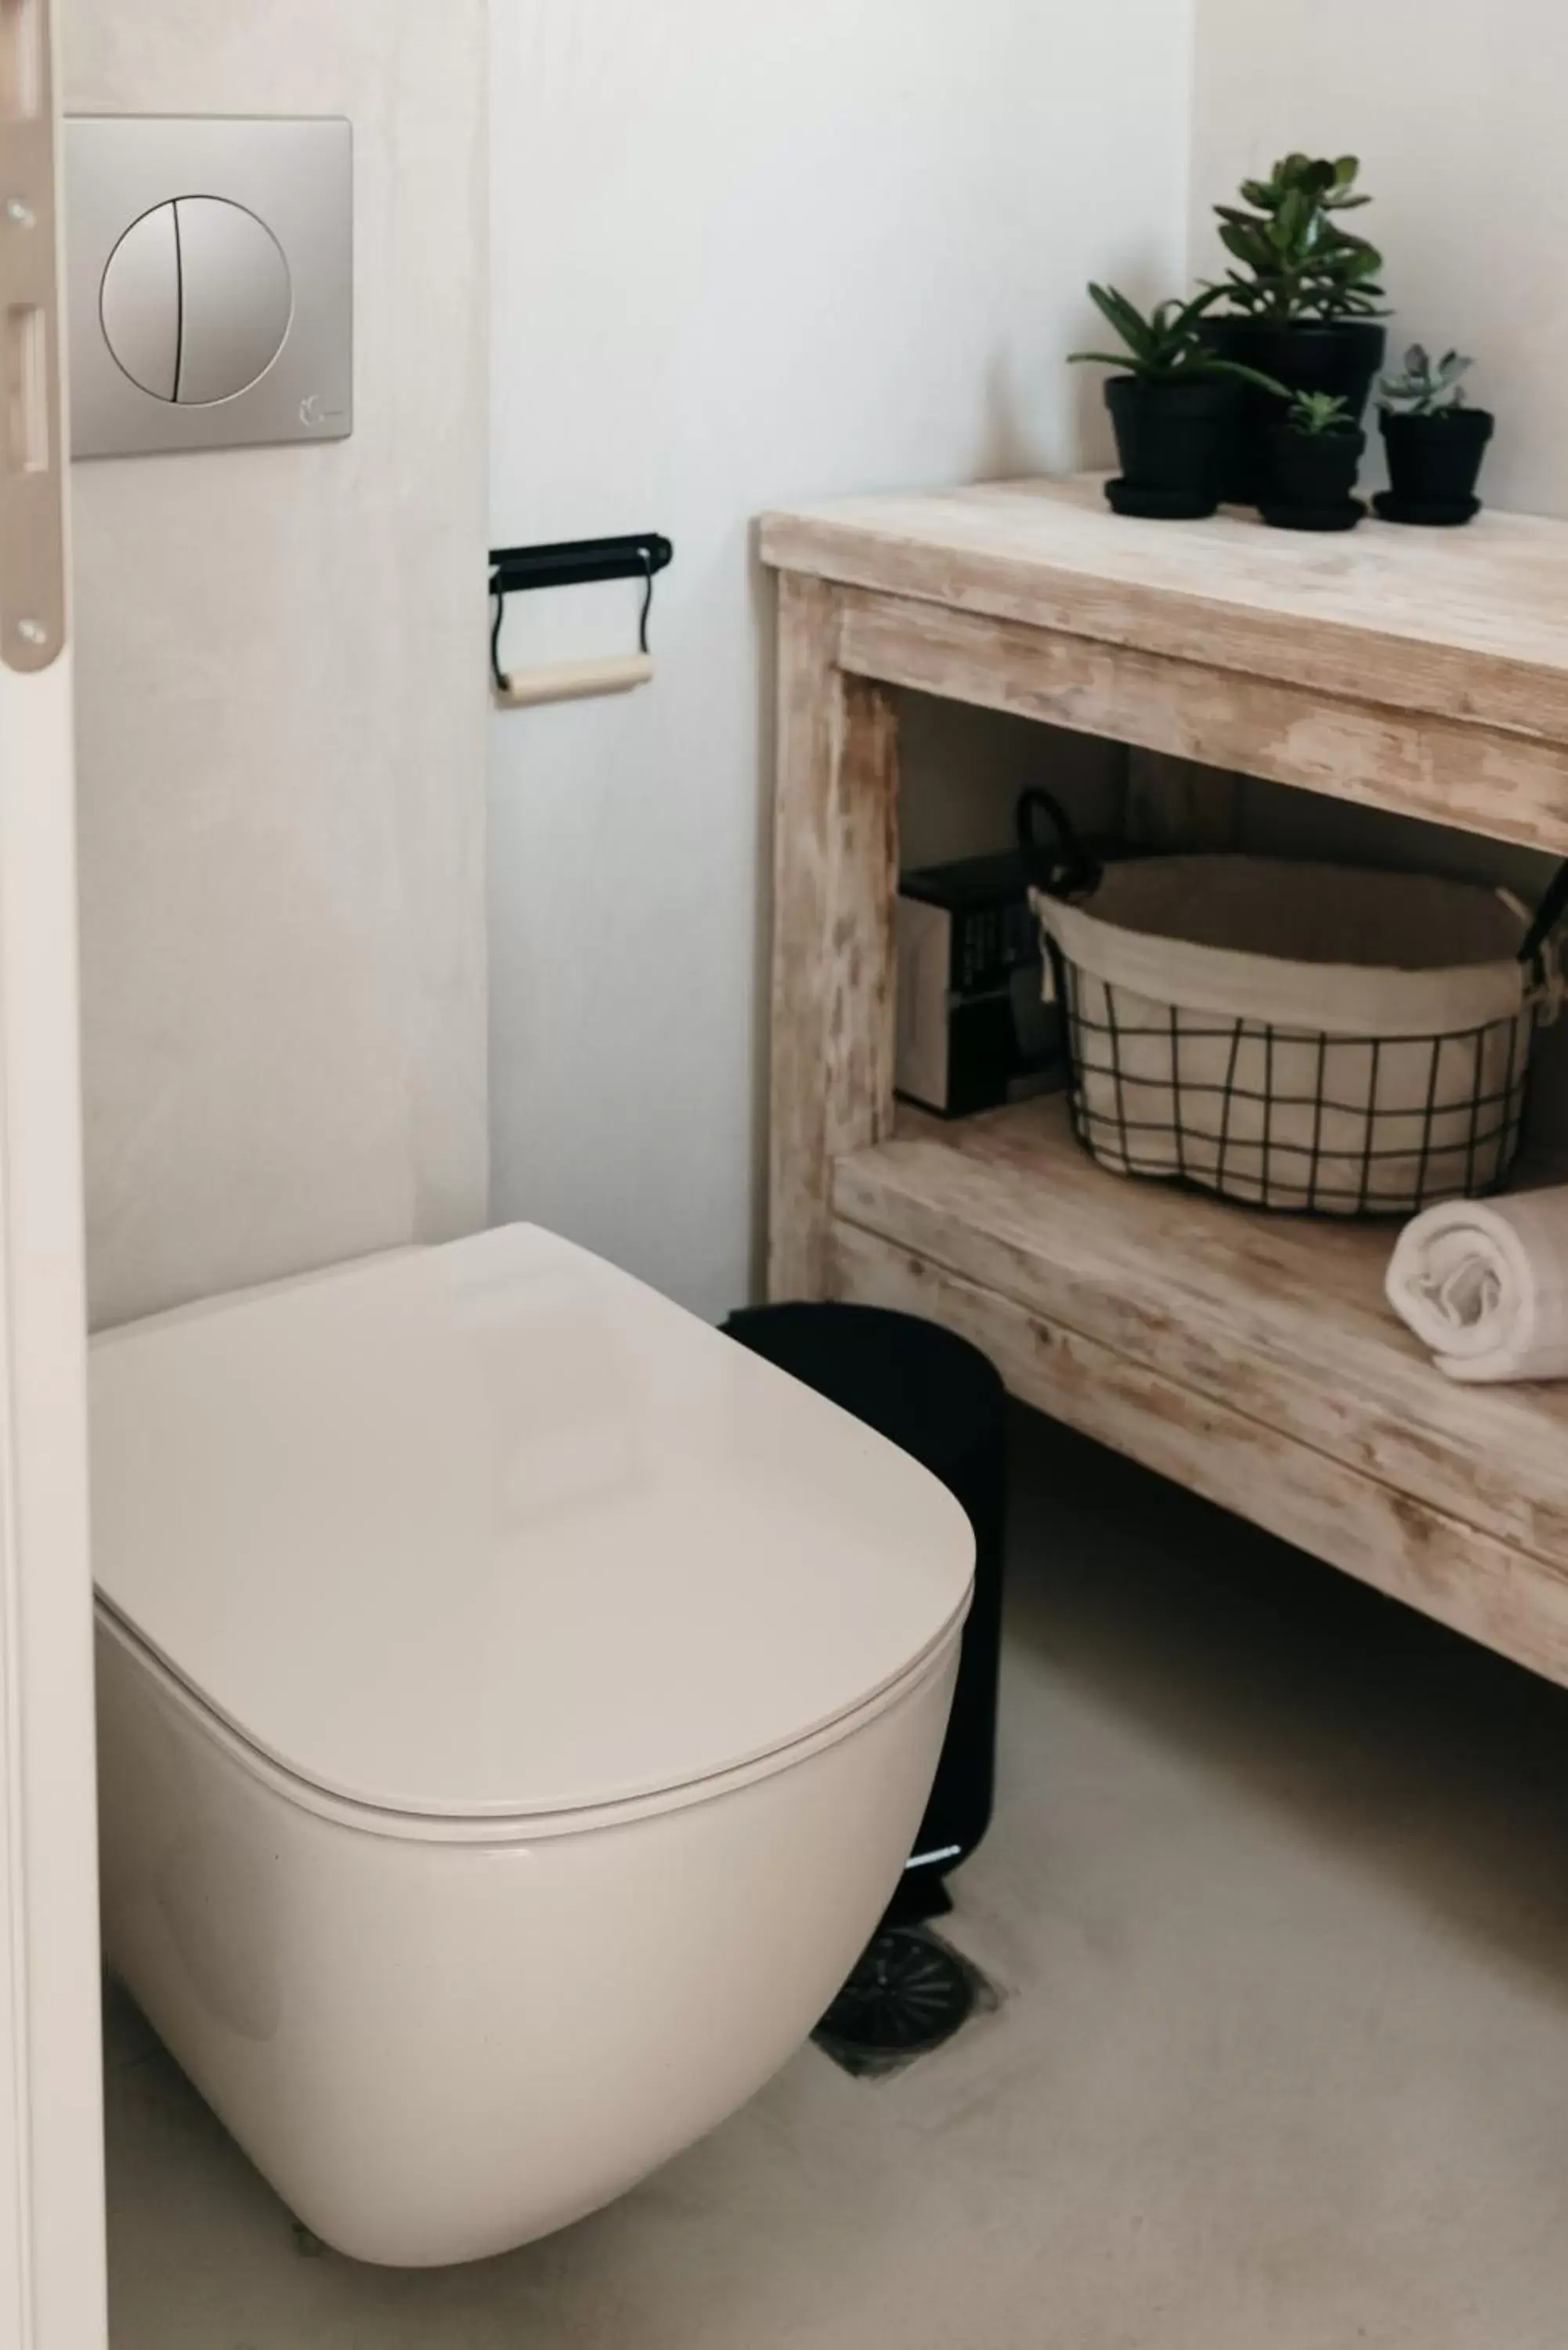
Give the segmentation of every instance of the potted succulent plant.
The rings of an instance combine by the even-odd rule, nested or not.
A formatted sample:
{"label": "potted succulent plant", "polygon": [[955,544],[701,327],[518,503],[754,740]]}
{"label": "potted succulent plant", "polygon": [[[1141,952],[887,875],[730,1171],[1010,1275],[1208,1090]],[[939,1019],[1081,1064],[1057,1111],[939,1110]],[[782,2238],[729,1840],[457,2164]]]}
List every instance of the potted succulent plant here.
{"label": "potted succulent plant", "polygon": [[[1233,264],[1222,286],[1230,311],[1210,321],[1205,334],[1218,352],[1276,379],[1291,391],[1322,392],[1345,400],[1353,425],[1358,427],[1387,341],[1380,318],[1379,252],[1344,224],[1343,216],[1370,201],[1356,186],[1359,161],[1352,155],[1331,160],[1293,153],[1276,161],[1268,178],[1241,183],[1241,205],[1218,205],[1221,238]],[[1252,503],[1267,476],[1267,437],[1273,421],[1265,403],[1242,396],[1225,495]]]}
{"label": "potted succulent plant", "polygon": [[1373,499],[1379,515],[1393,521],[1449,526],[1468,522],[1480,510],[1475,490],[1480,464],[1495,424],[1490,411],[1467,407],[1461,380],[1473,362],[1452,349],[1434,362],[1421,344],[1407,348],[1401,372],[1383,378],[1380,386],[1380,422],[1388,462],[1391,487]]}
{"label": "potted succulent plant", "polygon": [[1272,429],[1269,443],[1269,475],[1260,509],[1265,522],[1278,527],[1316,531],[1338,531],[1354,527],[1365,513],[1364,504],[1354,495],[1358,467],[1366,447],[1366,436],[1343,397],[1320,391],[1297,392],[1283,421]]}
{"label": "potted succulent plant", "polygon": [[1146,315],[1115,288],[1091,283],[1087,292],[1125,346],[1121,352],[1080,351],[1070,354],[1071,362],[1105,364],[1119,370],[1106,383],[1105,395],[1116,433],[1121,473],[1106,484],[1106,496],[1117,513],[1173,519],[1199,518],[1213,514],[1220,501],[1222,466],[1239,388],[1244,386],[1260,397],[1282,398],[1283,390],[1257,370],[1212,350],[1203,339],[1200,323],[1222,289],[1210,288],[1190,300],[1167,299]]}

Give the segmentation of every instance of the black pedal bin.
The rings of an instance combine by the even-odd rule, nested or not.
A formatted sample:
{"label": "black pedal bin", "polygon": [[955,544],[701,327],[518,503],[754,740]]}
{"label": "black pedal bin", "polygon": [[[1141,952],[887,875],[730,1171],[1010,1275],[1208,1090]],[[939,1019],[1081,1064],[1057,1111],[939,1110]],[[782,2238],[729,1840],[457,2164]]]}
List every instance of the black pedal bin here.
{"label": "black pedal bin", "polygon": [[777,1305],[737,1312],[723,1325],[728,1335],[833,1401],[909,1453],[948,1487],[971,1518],[977,1546],[975,1595],[965,1629],[950,1725],[924,1820],[906,1871],[905,1895],[895,1908],[940,1908],[940,1881],[978,1847],[991,1821],[993,1801],[1006,1481],[1006,1395],[1001,1377],[979,1349],[932,1323],[881,1308],[825,1303]]}

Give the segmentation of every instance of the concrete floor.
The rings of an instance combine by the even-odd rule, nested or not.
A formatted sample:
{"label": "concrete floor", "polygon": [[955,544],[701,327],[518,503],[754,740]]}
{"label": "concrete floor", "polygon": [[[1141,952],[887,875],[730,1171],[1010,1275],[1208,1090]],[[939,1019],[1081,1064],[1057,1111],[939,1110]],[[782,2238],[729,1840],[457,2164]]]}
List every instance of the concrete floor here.
{"label": "concrete floor", "polygon": [[400,2275],[296,2252],[286,2216],[128,2010],[111,2005],[109,2069],[114,2350],[1561,2350],[1568,2327],[1568,1698],[1056,1430],[1021,1420],[999,1819],[961,1878],[951,1937],[997,1983],[1003,2002],[942,2051],[888,2081],[858,2084],[809,2049],[744,2113],[614,2209],[524,2252],[463,2271]]}

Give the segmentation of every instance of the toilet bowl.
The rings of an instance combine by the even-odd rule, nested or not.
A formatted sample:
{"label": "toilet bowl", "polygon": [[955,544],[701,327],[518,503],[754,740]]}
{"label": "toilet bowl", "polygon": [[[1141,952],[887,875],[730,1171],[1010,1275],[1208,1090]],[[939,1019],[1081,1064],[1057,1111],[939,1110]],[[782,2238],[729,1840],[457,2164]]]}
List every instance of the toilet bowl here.
{"label": "toilet bowl", "polygon": [[857,1421],[640,1284],[551,1235],[519,1226],[444,1247],[402,1252],[158,1317],[94,1341],[91,1382],[104,1927],[108,1958],[175,2057],[294,2213],[332,2246],[361,2260],[416,2266],[471,2260],[527,2241],[603,2205],[738,2107],[805,2039],[871,1933],[911,1848],[941,1747],[973,1565],[969,1523],[937,1481]]}

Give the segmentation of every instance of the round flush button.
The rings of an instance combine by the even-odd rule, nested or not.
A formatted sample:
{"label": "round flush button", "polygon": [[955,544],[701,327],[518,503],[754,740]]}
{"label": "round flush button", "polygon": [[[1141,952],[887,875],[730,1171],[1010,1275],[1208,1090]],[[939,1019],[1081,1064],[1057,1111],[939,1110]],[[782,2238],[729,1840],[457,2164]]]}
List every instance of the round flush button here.
{"label": "round flush button", "polygon": [[159,205],[130,224],[110,255],[100,288],[100,314],[104,336],[119,367],[140,389],[161,400],[208,405],[233,398],[258,380],[275,359],[288,333],[294,299],[287,263],[276,239],[260,218],[236,203],[208,196],[186,196]]}

